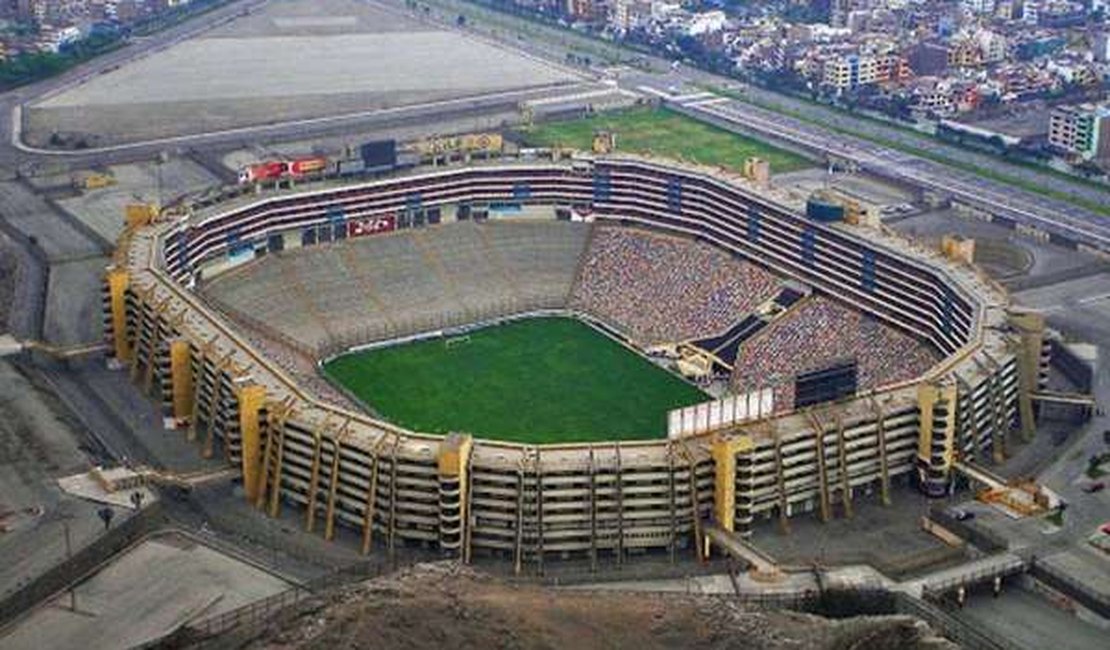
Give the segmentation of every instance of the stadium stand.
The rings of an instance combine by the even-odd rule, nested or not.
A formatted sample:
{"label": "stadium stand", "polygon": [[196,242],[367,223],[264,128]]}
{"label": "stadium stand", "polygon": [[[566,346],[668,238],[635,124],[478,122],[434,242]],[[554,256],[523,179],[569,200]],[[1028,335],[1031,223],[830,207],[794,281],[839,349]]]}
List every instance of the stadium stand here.
{"label": "stadium stand", "polygon": [[726,331],[739,319],[779,292],[778,279],[755,265],[734,258],[716,248],[687,239],[630,228],[602,227],[594,234],[569,306],[596,315],[622,330],[625,335],[643,345],[677,342]]}
{"label": "stadium stand", "polygon": [[[889,503],[893,484],[910,479],[926,494],[944,497],[954,483],[956,463],[1000,459],[1013,429],[1033,433],[1033,395],[1048,368],[1047,340],[1037,315],[1012,312],[1005,292],[969,267],[912,247],[883,231],[814,222],[713,171],[626,157],[575,157],[420,170],[348,186],[244,197],[177,219],[126,228],[103,282],[104,332],[113,357],[208,457],[224,449],[229,462],[240,468],[244,494],[277,518],[292,504],[305,516],[305,528],[334,540],[340,526],[361,534],[361,551],[418,546],[461,557],[500,556],[516,571],[562,559],[624,563],[651,550],[671,556],[703,548],[705,521],[746,537],[763,518],[787,519],[815,512],[826,521],[874,491]],[[301,383],[190,290],[197,278],[233,265],[269,273],[266,287],[249,281],[240,310],[268,328],[299,308],[302,327],[342,329],[344,323],[371,315],[389,333],[401,330],[412,310],[396,310],[392,292],[416,291],[400,278],[386,286],[379,269],[401,263],[384,249],[405,244],[417,258],[411,268],[426,270],[413,234],[385,235],[371,227],[361,242],[330,244],[339,220],[355,231],[370,217],[404,228],[402,214],[432,210],[458,214],[521,197],[530,205],[589,214],[602,223],[639,225],[706,242],[864,311],[856,319],[862,342],[830,326],[803,341],[798,317],[814,298],[804,299],[747,341],[743,355],[757,343],[792,364],[803,344],[812,356],[841,364],[846,353],[906,354],[906,341],[875,326],[878,321],[934,345],[946,359],[911,381],[735,429],[651,441],[524,445],[463,435],[431,436],[313,398]],[[312,313],[327,287],[288,285],[278,267],[298,240],[334,254],[335,281],[374,280],[359,289],[365,301],[325,316]],[[490,260],[522,285],[544,281],[543,292],[570,291],[581,255],[551,254],[551,275],[526,276],[515,258],[536,269],[526,245],[500,245],[496,229],[479,231],[491,244]],[[576,240],[565,245],[581,253],[599,226],[549,224]],[[891,381],[887,363],[868,368],[857,358],[852,370],[864,384]],[[721,334],[747,314],[729,314],[702,337]],[[646,286],[658,308],[674,286]],[[201,288],[213,294],[234,294],[221,278]],[[290,338],[282,344],[312,358],[316,351]],[[430,272],[414,279],[419,283],[444,280]],[[617,283],[608,299],[619,300],[623,288]],[[352,278],[353,266],[364,266],[367,275]],[[364,245],[375,251],[359,264]],[[648,323],[667,323],[661,311]]]}
{"label": "stadium stand", "polygon": [[777,319],[742,345],[736,358],[733,382],[738,391],[749,391],[770,386],[774,390],[775,412],[789,411],[794,407],[794,381],[798,375],[852,361],[858,362],[858,386],[862,391],[920,376],[939,360],[935,352],[920,342],[855,310],[850,309],[824,296],[814,295],[796,304],[793,309]]}
{"label": "stadium stand", "polygon": [[292,340],[294,346],[320,358],[350,346],[535,309],[563,306],[570,291],[590,225],[549,222],[492,222],[460,223],[350,240],[332,245],[284,251],[210,280],[202,291],[226,313],[247,325],[262,323]]}

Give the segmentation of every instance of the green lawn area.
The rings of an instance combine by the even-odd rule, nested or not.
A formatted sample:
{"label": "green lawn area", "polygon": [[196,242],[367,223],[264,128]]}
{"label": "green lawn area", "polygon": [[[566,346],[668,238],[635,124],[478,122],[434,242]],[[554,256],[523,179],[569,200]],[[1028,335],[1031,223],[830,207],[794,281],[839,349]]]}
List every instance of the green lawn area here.
{"label": "green lawn area", "polygon": [[527,146],[548,147],[556,145],[586,150],[591,148],[594,131],[607,130],[615,132],[617,150],[632,153],[646,153],[673,158],[681,158],[702,164],[724,167],[741,172],[745,160],[754,156],[770,162],[772,173],[782,173],[814,166],[812,162],[801,156],[756,140],[698,121],[667,109],[655,108],[635,108],[626,110],[596,114],[583,119],[537,124],[523,132]]}
{"label": "green lawn area", "polygon": [[586,442],[600,440],[658,439],[666,436],[668,410],[708,400],[707,395],[581,322],[564,318],[536,318],[488,327],[469,334],[469,341],[449,346],[440,338],[344,355],[325,364],[323,371],[391,421],[414,430],[432,433],[465,432],[481,437],[528,443]]}

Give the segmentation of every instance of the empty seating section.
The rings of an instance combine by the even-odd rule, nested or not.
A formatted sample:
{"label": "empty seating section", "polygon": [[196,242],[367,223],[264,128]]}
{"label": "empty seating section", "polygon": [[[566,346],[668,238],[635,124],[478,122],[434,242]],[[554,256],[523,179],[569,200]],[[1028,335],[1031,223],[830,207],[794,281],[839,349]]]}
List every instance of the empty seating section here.
{"label": "empty seating section", "polygon": [[470,223],[461,223],[450,226],[449,236],[442,236],[440,231],[418,232],[415,237],[416,244],[427,261],[428,270],[439,275],[447,293],[457,299],[454,308],[463,312],[453,317],[460,319],[459,324],[468,321],[475,321],[515,311],[513,288],[510,277],[486,244],[481,232],[484,227]]}
{"label": "empty seating section", "polygon": [[627,336],[644,345],[678,342],[724,332],[760,304],[779,292],[779,281],[768,272],[752,264],[735,258],[716,248],[687,239],[636,229],[602,226],[595,231],[570,306],[591,313],[622,329]]}
{"label": "empty seating section", "polygon": [[483,231],[492,249],[510,273],[518,297],[528,309],[564,307],[571,291],[590,227],[585,224],[569,223],[522,222]]}
{"label": "empty seating section", "polygon": [[794,402],[794,381],[798,374],[830,367],[842,362],[856,361],[858,365],[858,388],[865,390],[918,377],[939,360],[934,350],[911,337],[826,297],[815,295],[802,301],[742,345],[737,355],[733,377],[734,388],[742,392],[767,387],[773,387],[776,413],[792,410]]}
{"label": "empty seating section", "polygon": [[[455,296],[449,292],[443,277],[432,268],[426,253],[418,244],[415,230],[398,234],[353,240],[345,244],[325,248],[318,252],[346,261],[345,268],[335,279],[340,282],[351,281],[346,271],[358,272],[357,280],[367,297],[365,312],[354,316],[346,341],[336,342],[339,348],[352,344],[397,336],[448,325],[443,319],[448,313],[462,310]],[[439,231],[427,235],[450,237],[451,232]],[[377,304],[370,304],[371,294],[379,299]],[[352,249],[344,253],[345,246]]]}
{"label": "empty seating section", "polygon": [[224,311],[269,339],[318,357],[359,344],[541,308],[563,308],[575,278],[590,225],[552,222],[499,222],[450,224],[281,252],[215,278],[201,290]]}

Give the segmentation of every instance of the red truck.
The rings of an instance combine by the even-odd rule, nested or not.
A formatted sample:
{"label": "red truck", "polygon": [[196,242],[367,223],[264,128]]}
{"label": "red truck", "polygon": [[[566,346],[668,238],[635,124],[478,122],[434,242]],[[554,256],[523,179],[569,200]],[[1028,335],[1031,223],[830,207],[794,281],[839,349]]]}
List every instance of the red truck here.
{"label": "red truck", "polygon": [[328,168],[328,159],[322,157],[299,158],[291,161],[267,161],[242,167],[239,172],[238,178],[239,184],[273,180],[287,177],[298,178],[309,174],[323,172]]}

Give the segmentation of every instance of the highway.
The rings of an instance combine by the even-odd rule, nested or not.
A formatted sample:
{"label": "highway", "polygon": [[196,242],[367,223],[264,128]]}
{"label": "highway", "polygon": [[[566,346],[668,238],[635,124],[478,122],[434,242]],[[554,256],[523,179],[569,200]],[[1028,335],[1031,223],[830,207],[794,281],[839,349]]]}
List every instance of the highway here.
{"label": "highway", "polygon": [[862,171],[926,189],[984,210],[1017,223],[1110,253],[1110,218],[1076,206],[940,164],[933,161],[881,146],[860,138],[827,131],[818,126],[731,99],[716,96],[706,92],[676,97],[653,86],[638,85],[640,89],[661,97],[666,105],[680,112],[733,130],[737,127],[824,155],[854,162]]}

